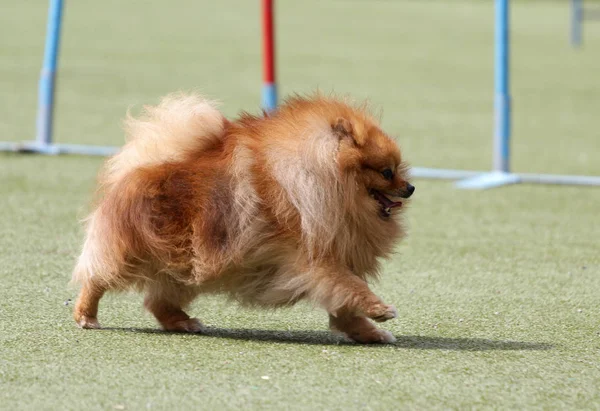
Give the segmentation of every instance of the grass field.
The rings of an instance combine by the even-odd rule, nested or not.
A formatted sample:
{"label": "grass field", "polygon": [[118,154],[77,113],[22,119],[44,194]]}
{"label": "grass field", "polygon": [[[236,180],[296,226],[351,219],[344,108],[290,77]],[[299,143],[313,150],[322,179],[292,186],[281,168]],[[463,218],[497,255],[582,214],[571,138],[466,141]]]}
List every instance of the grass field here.
{"label": "grass field", "polygon": [[[243,310],[218,298],[200,298],[190,311],[211,327],[206,336],[163,334],[141,307],[140,295],[110,295],[101,302],[100,317],[104,331],[77,330],[70,316],[77,291],[66,285],[83,236],[77,220],[84,215],[102,159],[82,157],[45,157],[1,154],[0,165],[0,409],[485,409],[600,409],[600,189],[519,185],[483,192],[458,191],[449,183],[420,180],[409,215],[410,234],[374,289],[399,310],[399,319],[384,324],[399,340],[393,346],[361,346],[345,343],[327,332],[325,313],[305,305],[274,312]],[[281,92],[285,93],[321,88],[368,98],[384,111],[384,126],[396,136],[413,165],[489,169],[491,156],[493,4],[481,1],[319,1],[281,2],[278,8]],[[258,109],[260,86],[260,45],[257,1],[223,1],[130,2],[81,0],[67,4],[57,107],[56,137],[61,142],[121,144],[120,121],[127,107],[156,102],[162,94],[181,89],[199,89],[222,100],[226,114]],[[568,46],[568,2],[516,1],[513,8],[514,169],[525,172],[600,174],[598,122],[600,109],[600,22],[586,25],[584,49],[574,51]],[[0,140],[28,140],[34,135],[35,104],[46,14],[44,2],[4,1],[0,18]]]}

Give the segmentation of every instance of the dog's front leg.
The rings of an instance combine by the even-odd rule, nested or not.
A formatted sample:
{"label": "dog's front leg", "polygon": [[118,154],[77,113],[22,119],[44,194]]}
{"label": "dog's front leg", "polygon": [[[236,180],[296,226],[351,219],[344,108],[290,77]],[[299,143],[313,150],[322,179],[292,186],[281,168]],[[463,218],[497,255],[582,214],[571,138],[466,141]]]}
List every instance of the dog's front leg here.
{"label": "dog's front leg", "polygon": [[330,327],[334,330],[342,332],[355,341],[365,343],[375,342],[384,343],[394,342],[394,338],[389,332],[378,329],[369,319],[381,322],[397,317],[397,312],[394,306],[386,304],[370,290],[366,282],[346,269],[334,268],[322,268],[314,273],[314,280],[319,283],[313,289],[315,299],[319,301],[330,314]]}
{"label": "dog's front leg", "polygon": [[363,316],[359,316],[345,311],[338,311],[335,315],[330,313],[329,316],[329,326],[332,331],[340,332],[349,338],[360,343],[392,343],[396,341],[395,337],[388,331],[378,328],[367,318]]}

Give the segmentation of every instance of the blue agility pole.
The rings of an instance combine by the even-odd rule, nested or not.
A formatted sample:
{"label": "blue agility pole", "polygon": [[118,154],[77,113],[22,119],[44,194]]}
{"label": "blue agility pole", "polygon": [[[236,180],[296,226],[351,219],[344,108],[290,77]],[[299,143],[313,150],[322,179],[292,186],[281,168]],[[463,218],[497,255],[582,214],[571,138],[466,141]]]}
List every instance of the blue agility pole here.
{"label": "blue agility pole", "polygon": [[[465,189],[484,189],[519,183],[558,184],[600,186],[600,177],[590,176],[574,176],[510,173],[511,104],[510,89],[510,17],[509,0],[495,0],[494,73],[494,112],[495,110],[493,157],[493,168],[492,172],[481,174],[475,177],[467,177],[457,183],[457,187]],[[444,170],[446,175],[448,170]]]}
{"label": "blue agility pole", "polygon": [[584,0],[571,0],[571,26],[570,35],[571,45],[576,48],[580,47],[583,42],[583,32],[584,20],[600,20],[600,9],[596,8],[589,9],[584,7]]}
{"label": "blue agility pole", "polygon": [[509,89],[510,81],[510,30],[509,0],[496,0],[495,4],[494,69],[494,83],[495,87],[494,104],[495,117],[494,128],[493,163],[493,172],[462,181],[457,184],[459,188],[481,189],[494,187],[518,182],[518,177],[510,173],[510,146],[511,124],[511,101]]}
{"label": "blue agility pole", "polygon": [[0,142],[0,151],[30,152],[44,154],[75,154],[107,156],[118,152],[118,147],[81,145],[73,144],[53,144],[53,120],[56,85],[56,78],[58,62],[63,6],[63,0],[49,0],[49,8],[43,62],[39,83],[38,98],[38,106],[36,124],[36,141],[22,143]]}
{"label": "blue agility pole", "polygon": [[52,142],[53,114],[56,73],[59,49],[63,4],[63,0],[51,0],[49,6],[49,10],[47,26],[47,32],[43,64],[39,82],[37,122],[36,142],[41,148],[49,146]]}
{"label": "blue agility pole", "polygon": [[494,73],[495,95],[495,105],[494,150],[493,167],[496,172],[509,173],[510,147],[511,121],[511,101],[509,90],[510,58],[509,17],[509,5],[508,0],[496,1],[495,42],[495,66]]}

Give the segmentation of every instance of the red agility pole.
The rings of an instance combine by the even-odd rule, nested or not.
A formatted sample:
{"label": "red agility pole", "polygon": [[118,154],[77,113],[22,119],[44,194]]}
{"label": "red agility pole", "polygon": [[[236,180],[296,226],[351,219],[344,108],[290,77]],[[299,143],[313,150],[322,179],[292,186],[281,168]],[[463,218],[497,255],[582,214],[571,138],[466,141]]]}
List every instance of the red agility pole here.
{"label": "red agility pole", "polygon": [[277,96],[275,74],[275,39],[273,14],[274,8],[274,0],[262,0],[263,32],[263,77],[262,106],[267,111],[271,111],[275,109],[277,104]]}

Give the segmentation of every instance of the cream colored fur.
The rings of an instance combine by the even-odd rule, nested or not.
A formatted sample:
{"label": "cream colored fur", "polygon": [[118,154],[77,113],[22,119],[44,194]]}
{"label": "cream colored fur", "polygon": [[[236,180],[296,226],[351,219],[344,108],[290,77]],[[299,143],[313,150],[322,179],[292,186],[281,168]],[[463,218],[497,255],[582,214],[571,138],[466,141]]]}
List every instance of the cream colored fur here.
{"label": "cream colored fur", "polygon": [[107,162],[103,179],[106,184],[112,185],[133,169],[153,166],[168,162],[175,162],[182,161],[188,153],[208,148],[222,137],[225,124],[225,118],[216,107],[216,103],[196,94],[174,94],[164,98],[158,106],[145,106],[143,115],[138,118],[133,118],[129,113],[125,121],[125,127],[127,143],[119,152]]}

